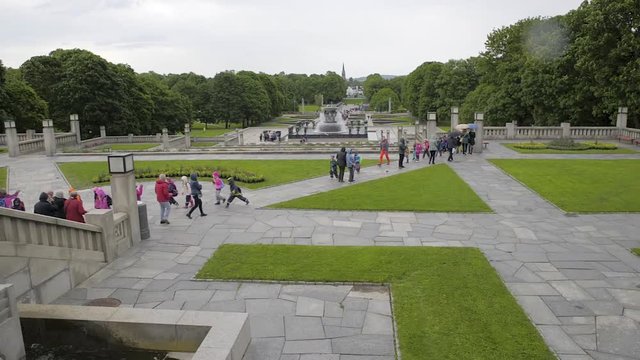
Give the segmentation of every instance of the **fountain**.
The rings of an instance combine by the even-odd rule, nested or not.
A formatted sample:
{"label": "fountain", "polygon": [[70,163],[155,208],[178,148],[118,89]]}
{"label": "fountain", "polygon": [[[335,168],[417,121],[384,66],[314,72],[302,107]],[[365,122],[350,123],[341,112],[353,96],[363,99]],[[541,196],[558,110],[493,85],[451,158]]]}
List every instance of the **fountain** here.
{"label": "fountain", "polygon": [[342,119],[342,116],[338,116],[338,107],[327,106],[322,109],[317,120],[318,122],[315,133],[340,133],[344,132],[344,119]]}
{"label": "fountain", "polygon": [[317,118],[313,120],[301,120],[296,125],[289,128],[289,139],[301,139],[301,141],[316,138],[320,138],[324,140],[332,138],[367,138],[367,125],[363,117],[354,116],[354,118],[350,118],[350,110],[348,106],[339,104],[335,105],[324,106],[319,113]]}

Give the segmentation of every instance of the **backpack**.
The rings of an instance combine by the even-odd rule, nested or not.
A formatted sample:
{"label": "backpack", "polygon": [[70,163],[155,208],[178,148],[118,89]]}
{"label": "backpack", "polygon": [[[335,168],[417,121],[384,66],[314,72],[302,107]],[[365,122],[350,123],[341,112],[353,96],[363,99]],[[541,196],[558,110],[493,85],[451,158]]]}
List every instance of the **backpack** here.
{"label": "backpack", "polygon": [[170,192],[171,196],[175,196],[174,197],[178,195],[177,187],[176,187],[175,183],[169,183],[168,186],[169,194]]}
{"label": "backpack", "polygon": [[0,199],[0,207],[7,207],[6,205],[6,201],[4,197],[3,197],[1,198]]}
{"label": "backpack", "polygon": [[23,202],[18,198],[17,197],[13,200],[12,205],[12,209],[16,210],[25,211],[25,207]]}

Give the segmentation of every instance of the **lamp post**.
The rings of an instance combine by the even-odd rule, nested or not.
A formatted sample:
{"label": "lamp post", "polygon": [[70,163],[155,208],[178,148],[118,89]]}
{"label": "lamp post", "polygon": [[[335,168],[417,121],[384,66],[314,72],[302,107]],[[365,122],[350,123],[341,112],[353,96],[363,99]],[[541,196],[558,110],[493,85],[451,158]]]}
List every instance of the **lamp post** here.
{"label": "lamp post", "polygon": [[[136,192],[136,185],[134,171],[134,161],[133,154],[129,153],[113,153],[107,157],[109,173],[111,174],[111,188],[113,203],[113,209],[114,213],[123,212],[128,214],[132,244],[130,245],[138,244],[141,240],[141,222],[138,208]],[[146,222],[146,206],[144,209],[145,219],[142,220]]]}

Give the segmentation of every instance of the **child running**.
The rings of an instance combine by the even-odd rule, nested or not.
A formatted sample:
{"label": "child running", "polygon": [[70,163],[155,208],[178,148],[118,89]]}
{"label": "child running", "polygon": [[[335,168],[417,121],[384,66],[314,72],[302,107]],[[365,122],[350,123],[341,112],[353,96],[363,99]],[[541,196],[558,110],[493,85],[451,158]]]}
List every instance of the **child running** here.
{"label": "child running", "polygon": [[230,195],[227,201],[226,207],[228,208],[230,203],[234,200],[232,199],[238,198],[243,201],[248,205],[250,201],[243,196],[242,195],[242,191],[240,187],[236,185],[235,181],[234,181],[233,177],[230,177],[227,179],[230,187]]}
{"label": "child running", "polygon": [[331,156],[330,165],[330,178],[333,179],[335,175],[336,180],[337,178],[338,180],[338,164],[334,154]]}
{"label": "child running", "polygon": [[225,186],[220,176],[218,171],[214,171],[212,175],[213,181],[215,188],[215,192],[216,200],[215,205],[220,205],[222,201],[223,205],[226,201],[226,198],[221,195],[221,191],[224,187]]}

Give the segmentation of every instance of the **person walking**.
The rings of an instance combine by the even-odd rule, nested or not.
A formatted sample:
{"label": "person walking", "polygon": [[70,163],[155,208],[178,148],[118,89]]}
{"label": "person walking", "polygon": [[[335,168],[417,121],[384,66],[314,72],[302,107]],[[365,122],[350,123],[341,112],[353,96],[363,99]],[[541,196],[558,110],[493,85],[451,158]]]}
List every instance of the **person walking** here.
{"label": "person walking", "polygon": [[144,189],[144,185],[143,184],[139,184],[136,188],[136,195],[137,201],[141,201],[141,198],[143,194]]}
{"label": "person walking", "polygon": [[399,168],[404,168],[404,165],[405,153],[407,150],[407,146],[404,138],[401,138],[399,142]]}
{"label": "person walking", "polygon": [[212,179],[215,189],[216,202],[215,205],[220,205],[222,201],[223,205],[226,201],[225,197],[221,195],[221,190],[225,187],[224,183],[220,177],[219,173],[218,171],[214,171],[212,175]]}
{"label": "person walking", "polygon": [[[429,159],[428,163],[431,164],[435,164],[435,160],[438,150],[437,146],[430,146],[429,148],[428,146],[429,154]],[[431,143],[433,144],[434,142],[432,141]]]}
{"label": "person walking", "polygon": [[161,224],[171,224],[168,220],[169,215],[171,210],[170,203],[171,195],[168,188],[168,184],[166,180],[166,174],[160,174],[156,182],[155,187],[155,191],[157,200],[160,206],[160,212]]}
{"label": "person walking", "polygon": [[348,182],[352,183],[352,182],[356,181],[354,180],[355,166],[355,157],[352,151],[352,149],[349,149],[347,155],[347,167],[349,170],[349,178]]}
{"label": "person walking", "polygon": [[453,152],[456,147],[456,139],[452,134],[447,140],[447,147],[449,155],[448,159],[447,160],[448,162],[452,162],[453,160]]}
{"label": "person walking", "polygon": [[97,187],[93,189],[94,195],[94,208],[97,209],[109,209],[110,207],[108,202],[107,195],[104,190],[100,187]]}
{"label": "person walking", "polygon": [[77,191],[70,191],[70,198],[65,202],[64,209],[66,219],[70,221],[74,221],[82,223],[86,223],[85,222],[83,215],[87,213],[87,212],[83,207],[82,201],[80,199]]}
{"label": "person walking", "polygon": [[475,144],[475,139],[476,135],[475,131],[470,131],[469,134],[468,150],[468,154],[471,155],[473,152],[473,148]]}
{"label": "person walking", "polygon": [[422,153],[422,143],[418,141],[416,141],[415,146],[415,161],[419,161]]}
{"label": "person walking", "polygon": [[345,168],[347,164],[347,155],[345,147],[342,147],[338,153],[337,152],[336,158],[338,165],[339,170],[338,177],[338,181],[340,182],[344,182],[344,174]]}
{"label": "person walking", "polygon": [[333,179],[335,175],[335,178],[338,179],[338,164],[336,158],[335,160],[335,155],[331,155],[330,164],[330,178]]}
{"label": "person walking", "polygon": [[55,206],[56,210],[54,216],[58,218],[64,219],[66,218],[64,210],[64,206],[66,201],[66,199],[65,199],[62,191],[57,191],[59,192],[56,192],[53,199],[54,199],[53,205]]}
{"label": "person walking", "polygon": [[193,201],[191,197],[191,190],[189,182],[187,176],[182,176],[181,179],[181,194],[185,196],[185,203],[184,207],[185,209],[190,207],[193,206]]}
{"label": "person walking", "polygon": [[191,214],[198,208],[202,217],[207,216],[207,214],[203,212],[202,205],[202,185],[198,182],[196,172],[190,175],[191,198],[195,202],[186,216],[191,220]]}
{"label": "person walking", "polygon": [[39,202],[36,203],[34,207],[34,213],[47,216],[55,217],[56,211],[56,207],[49,202],[49,195],[42,191],[39,197]]}
{"label": "person walking", "polygon": [[383,136],[382,136],[379,147],[380,147],[380,154],[378,166],[382,165],[383,158],[386,157],[387,163],[388,166],[390,164],[390,160],[388,152],[389,150],[389,143],[387,138]]}
{"label": "person walking", "polygon": [[463,136],[461,141],[462,143],[462,151],[463,155],[466,155],[468,151],[469,138],[469,134],[467,131]]}
{"label": "person walking", "polygon": [[422,154],[422,158],[424,159],[429,153],[429,149],[430,151],[431,143],[428,141],[430,140],[425,139],[423,145]]}
{"label": "person walking", "polygon": [[228,180],[230,188],[230,195],[227,201],[226,207],[228,208],[231,202],[236,198],[238,198],[243,201],[248,205],[249,204],[249,200],[242,195],[242,191],[240,187],[237,185],[232,177],[230,177],[226,180]]}

